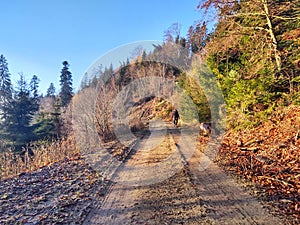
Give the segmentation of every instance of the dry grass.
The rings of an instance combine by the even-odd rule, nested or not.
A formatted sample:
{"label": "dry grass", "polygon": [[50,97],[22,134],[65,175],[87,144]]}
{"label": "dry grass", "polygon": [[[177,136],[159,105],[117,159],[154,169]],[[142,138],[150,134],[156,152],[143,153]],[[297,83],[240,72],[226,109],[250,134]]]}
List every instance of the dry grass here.
{"label": "dry grass", "polygon": [[[44,166],[50,165],[56,162],[63,160],[67,158],[77,158],[80,156],[80,152],[75,143],[74,137],[69,137],[58,140],[49,143],[34,143],[29,147],[23,149],[25,153],[22,157],[18,154],[15,154],[12,149],[0,154],[0,180],[7,178],[16,176],[23,172],[27,172],[36,170]],[[29,154],[29,148],[34,154],[34,155]]]}

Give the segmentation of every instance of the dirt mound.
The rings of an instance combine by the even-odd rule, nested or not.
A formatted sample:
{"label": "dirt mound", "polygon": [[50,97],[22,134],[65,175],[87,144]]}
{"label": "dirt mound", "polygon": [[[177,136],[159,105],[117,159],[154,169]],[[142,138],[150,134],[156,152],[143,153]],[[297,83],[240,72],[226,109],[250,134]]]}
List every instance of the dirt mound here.
{"label": "dirt mound", "polygon": [[230,171],[243,177],[257,185],[265,198],[270,202],[277,207],[279,212],[289,215],[298,223],[300,218],[300,156],[299,152],[300,144],[300,106],[290,106],[275,113],[269,120],[264,122],[259,126],[253,129],[236,132],[229,132],[225,135],[222,146],[219,153],[218,161],[224,166],[226,170]]}

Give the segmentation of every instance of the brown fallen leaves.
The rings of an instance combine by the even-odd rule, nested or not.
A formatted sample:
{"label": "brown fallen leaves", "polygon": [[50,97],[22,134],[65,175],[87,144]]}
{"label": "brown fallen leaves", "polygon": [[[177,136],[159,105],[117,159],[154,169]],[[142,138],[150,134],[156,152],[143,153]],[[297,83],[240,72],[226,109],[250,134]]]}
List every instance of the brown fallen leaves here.
{"label": "brown fallen leaves", "polygon": [[291,106],[279,111],[267,121],[263,122],[260,126],[250,130],[245,130],[237,132],[227,132],[223,140],[222,146],[219,153],[218,160],[226,169],[247,179],[253,182],[263,189],[263,192],[270,198],[276,202],[280,211],[295,218],[295,221],[299,221],[300,217],[300,138],[300,106]]}
{"label": "brown fallen leaves", "polygon": [[101,178],[99,174],[86,164],[83,159],[71,160],[66,160],[55,163],[50,166],[46,166],[35,171],[27,173],[23,173],[18,176],[0,181],[0,224],[77,224],[81,224],[95,203],[101,199],[107,185],[108,181]]}

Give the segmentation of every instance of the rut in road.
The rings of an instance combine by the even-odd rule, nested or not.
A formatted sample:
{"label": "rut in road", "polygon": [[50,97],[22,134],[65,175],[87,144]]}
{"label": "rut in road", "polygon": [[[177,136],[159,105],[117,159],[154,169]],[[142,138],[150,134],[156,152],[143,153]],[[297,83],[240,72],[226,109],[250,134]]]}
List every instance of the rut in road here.
{"label": "rut in road", "polygon": [[[142,140],[136,145],[137,150],[133,156],[124,164],[118,169],[118,173],[115,177],[115,183],[108,189],[105,199],[99,206],[94,208],[87,217],[84,224],[203,224],[284,224],[280,219],[272,215],[256,200],[248,194],[215,164],[210,162],[210,166],[204,170],[199,169],[199,163],[204,155],[198,150],[195,151],[193,156],[187,161],[179,142],[179,138],[183,138],[187,142],[180,142],[181,145],[190,146],[189,138],[184,136],[179,129],[168,129],[165,136],[162,135],[163,131],[159,129],[150,131],[153,133],[152,138]],[[170,164],[165,165],[162,171],[156,166],[162,162],[170,162],[170,155],[172,159]],[[160,145],[150,151],[147,146],[151,146],[160,142]],[[163,174],[163,170],[173,168],[171,174]],[[164,137],[163,140],[159,137]]]}

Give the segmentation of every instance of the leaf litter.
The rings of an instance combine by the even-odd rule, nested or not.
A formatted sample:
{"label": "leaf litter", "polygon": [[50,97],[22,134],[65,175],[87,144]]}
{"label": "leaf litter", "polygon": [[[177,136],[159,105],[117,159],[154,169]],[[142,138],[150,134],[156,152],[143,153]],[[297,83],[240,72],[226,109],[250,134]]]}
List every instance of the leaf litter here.
{"label": "leaf litter", "polygon": [[100,177],[101,176],[86,164],[82,158],[73,160],[67,159],[49,166],[44,167],[36,171],[28,173],[22,173],[17,177],[4,180],[0,182],[0,224],[80,224],[96,202],[101,198],[101,193],[104,193],[108,182]]}
{"label": "leaf litter", "polygon": [[287,215],[291,220],[291,224],[299,224],[300,220],[300,127],[300,106],[290,106],[278,112],[267,121],[263,122],[257,127],[252,129],[235,132],[227,132],[224,137],[222,145],[217,160],[226,170],[233,174],[237,175],[250,182],[256,186],[256,194],[271,205],[275,207],[278,213]]}

